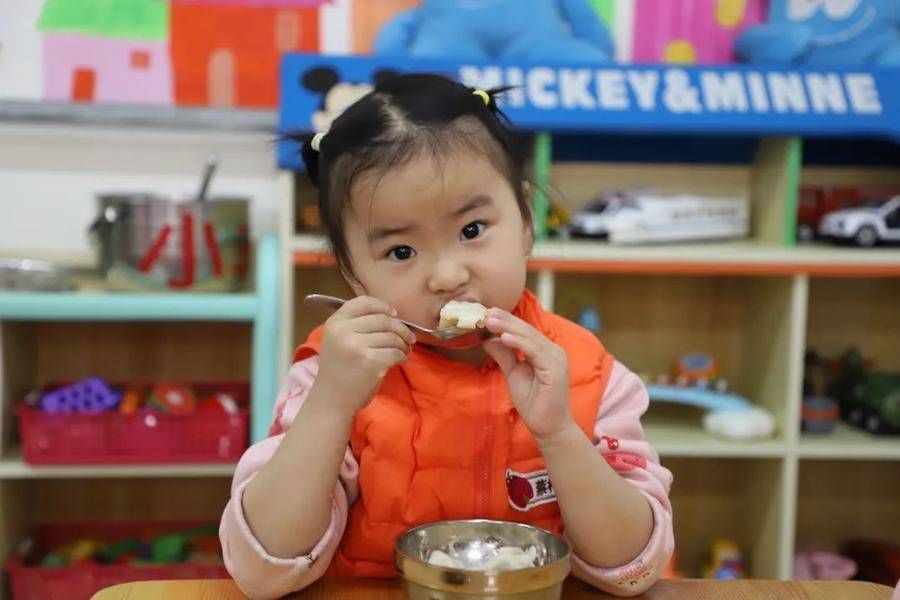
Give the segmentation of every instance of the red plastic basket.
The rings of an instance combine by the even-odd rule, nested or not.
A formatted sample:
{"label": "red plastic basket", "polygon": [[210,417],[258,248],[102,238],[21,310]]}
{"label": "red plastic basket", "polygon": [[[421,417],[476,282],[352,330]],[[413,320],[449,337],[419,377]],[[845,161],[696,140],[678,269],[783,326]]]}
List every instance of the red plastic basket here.
{"label": "red plastic basket", "polygon": [[112,542],[134,537],[147,538],[192,527],[198,523],[185,523],[109,522],[105,523],[80,523],[37,526],[31,534],[34,545],[26,556],[14,552],[7,560],[5,566],[10,578],[13,600],[89,600],[97,591],[110,586],[131,581],[185,579],[220,579],[229,577],[224,566],[193,563],[183,563],[168,565],[148,566],[83,564],[56,568],[35,566],[35,562],[48,551],[57,546],[80,538],[100,539]]}
{"label": "red plastic basket", "polygon": [[[245,407],[233,414],[221,412],[199,412],[188,415],[176,415],[146,409],[130,416],[114,412],[94,414],[60,413],[54,414],[22,405],[17,409],[24,462],[31,464],[84,464],[236,462],[247,447],[249,414]],[[245,406],[249,387],[245,383],[191,384],[196,393],[228,392],[238,399],[239,406]]]}

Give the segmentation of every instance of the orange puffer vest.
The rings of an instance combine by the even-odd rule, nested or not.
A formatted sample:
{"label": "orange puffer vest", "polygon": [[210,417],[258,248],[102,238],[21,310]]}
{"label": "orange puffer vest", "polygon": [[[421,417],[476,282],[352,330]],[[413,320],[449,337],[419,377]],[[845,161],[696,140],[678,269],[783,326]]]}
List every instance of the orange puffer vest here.
{"label": "orange puffer vest", "polygon": [[[538,447],[511,402],[503,374],[492,359],[479,368],[449,360],[421,346],[415,346],[406,363],[390,370],[373,400],[356,415],[349,445],[359,464],[360,497],[350,509],[346,531],[329,573],[343,576],[394,577],[393,543],[407,529],[424,523],[448,519],[485,518],[526,522],[558,533],[562,531],[560,511]],[[561,317],[543,310],[534,295],[526,290],[514,312],[566,351],[569,363],[571,414],[578,425],[592,440],[595,420],[614,361],[593,334]],[[322,333],[319,327],[295,353],[294,362],[318,354]]]}

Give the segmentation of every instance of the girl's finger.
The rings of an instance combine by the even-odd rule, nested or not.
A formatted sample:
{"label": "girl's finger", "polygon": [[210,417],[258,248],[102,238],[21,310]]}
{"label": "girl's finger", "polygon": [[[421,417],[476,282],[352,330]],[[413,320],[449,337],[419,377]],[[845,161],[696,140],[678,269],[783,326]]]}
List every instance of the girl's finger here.
{"label": "girl's finger", "polygon": [[414,344],[416,340],[415,336],[410,329],[397,319],[384,314],[370,314],[358,317],[352,320],[352,327],[355,332],[363,334],[381,332],[391,332],[397,335],[403,339],[409,344]]}
{"label": "girl's finger", "polygon": [[523,354],[527,362],[537,371],[551,371],[554,367],[550,352],[543,351],[541,346],[532,339],[509,333],[503,333],[497,338],[507,349],[518,350]]}
{"label": "girl's finger", "polygon": [[500,309],[492,308],[488,312],[485,322],[485,326],[493,333],[500,335],[501,334],[508,333],[520,337],[533,340],[538,345],[548,344],[550,343],[542,333],[524,321],[507,312]]}
{"label": "girl's finger", "polygon": [[402,338],[393,332],[374,332],[376,333],[365,334],[360,338],[365,347],[376,349],[397,349],[406,354],[410,353],[411,346]]}
{"label": "girl's finger", "polygon": [[375,351],[379,359],[388,368],[405,363],[408,357],[407,353],[395,348],[381,348],[376,350]]}
{"label": "girl's finger", "polygon": [[396,316],[396,310],[387,302],[383,300],[369,296],[357,296],[344,304],[335,314],[339,314],[344,317],[350,319],[366,315],[375,314],[379,314]]}
{"label": "girl's finger", "polygon": [[483,347],[487,354],[495,360],[503,373],[507,374],[515,367],[518,362],[516,351],[504,345],[499,338],[494,337],[488,340],[483,343]]}

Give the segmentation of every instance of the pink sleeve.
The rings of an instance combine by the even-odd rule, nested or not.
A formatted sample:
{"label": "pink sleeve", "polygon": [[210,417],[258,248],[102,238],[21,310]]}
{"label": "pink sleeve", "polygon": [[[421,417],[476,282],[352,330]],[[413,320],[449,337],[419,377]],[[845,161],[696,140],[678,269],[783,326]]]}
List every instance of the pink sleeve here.
{"label": "pink sleeve", "polygon": [[654,527],[649,540],[640,554],[627,564],[612,568],[604,568],[591,565],[573,555],[573,573],[582,580],[606,592],[622,596],[638,595],[648,588],[660,577],[674,550],[672,511],[668,495],[672,480],[672,473],[660,464],[658,454],[645,439],[640,421],[649,404],[648,394],[642,380],[616,361],[598,413],[594,431],[596,447],[615,471],[642,492],[649,502],[654,517]]}
{"label": "pink sleeve", "polygon": [[[237,465],[232,485],[231,497],[224,510],[219,531],[226,568],[242,591],[251,598],[277,598],[308,586],[322,576],[328,567],[342,537],[346,524],[348,507],[358,496],[358,466],[348,447],[334,492],[331,521],[323,536],[308,555],[290,558],[281,558],[270,555],[255,537],[245,518],[242,507],[243,492],[247,484],[274,454],[285,436],[283,432],[252,445],[243,455]],[[276,400],[275,410],[277,430],[287,431],[312,386],[318,369],[318,357],[313,357],[294,364],[289,371],[285,382]]]}

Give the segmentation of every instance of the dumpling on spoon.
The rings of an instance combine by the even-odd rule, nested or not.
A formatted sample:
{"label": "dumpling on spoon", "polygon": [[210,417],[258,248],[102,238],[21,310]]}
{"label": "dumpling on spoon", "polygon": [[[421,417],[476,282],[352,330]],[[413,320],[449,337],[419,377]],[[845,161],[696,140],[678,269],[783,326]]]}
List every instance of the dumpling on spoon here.
{"label": "dumpling on spoon", "polygon": [[470,329],[483,328],[487,310],[487,308],[479,303],[462,301],[450,301],[440,310],[440,317],[439,328],[456,327],[462,329]]}

